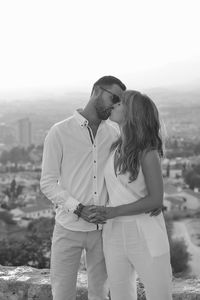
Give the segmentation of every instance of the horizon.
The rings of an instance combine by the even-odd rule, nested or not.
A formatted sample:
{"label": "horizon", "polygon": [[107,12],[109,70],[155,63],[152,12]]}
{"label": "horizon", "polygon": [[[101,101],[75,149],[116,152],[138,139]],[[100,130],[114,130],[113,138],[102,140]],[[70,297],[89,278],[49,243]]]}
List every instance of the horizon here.
{"label": "horizon", "polygon": [[[77,88],[73,87],[69,88],[62,87],[58,88],[36,88],[18,89],[14,91],[4,92],[0,91],[0,103],[6,101],[10,102],[15,101],[19,101],[48,100],[53,100],[57,101],[66,100],[71,100],[76,99],[81,96],[89,98],[91,92],[91,88],[83,87],[82,88],[78,87]],[[181,84],[149,86],[145,87],[136,88],[134,87],[132,88],[128,86],[127,89],[139,90],[143,92],[155,93],[160,92],[165,93],[169,92],[170,93],[180,93],[197,92],[200,96],[200,84],[194,82],[190,84]],[[70,99],[66,98],[70,96]],[[199,100],[200,103],[200,97]]]}

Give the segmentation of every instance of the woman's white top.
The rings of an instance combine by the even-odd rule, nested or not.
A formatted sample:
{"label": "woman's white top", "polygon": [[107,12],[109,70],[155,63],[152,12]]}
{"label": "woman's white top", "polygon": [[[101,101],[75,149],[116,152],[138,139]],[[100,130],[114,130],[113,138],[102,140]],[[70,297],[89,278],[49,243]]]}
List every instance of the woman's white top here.
{"label": "woman's white top", "polygon": [[[107,162],[105,169],[105,179],[109,197],[109,200],[107,206],[117,206],[131,203],[136,201],[144,197],[148,194],[144,177],[141,166],[140,168],[137,179],[129,184],[129,173],[118,175],[116,176],[114,168],[114,151],[110,156]],[[137,225],[139,229],[145,238],[150,252],[152,256],[158,256],[163,254],[169,252],[169,244],[166,229],[164,218],[162,212],[157,216],[150,216],[150,214],[143,213],[137,215],[117,217],[113,220],[122,222],[127,221],[136,220]]]}

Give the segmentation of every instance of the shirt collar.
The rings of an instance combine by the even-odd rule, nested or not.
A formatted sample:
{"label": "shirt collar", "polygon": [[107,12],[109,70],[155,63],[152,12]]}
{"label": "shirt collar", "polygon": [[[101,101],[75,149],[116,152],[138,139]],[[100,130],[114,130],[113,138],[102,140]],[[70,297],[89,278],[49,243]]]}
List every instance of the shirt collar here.
{"label": "shirt collar", "polygon": [[[81,128],[88,127],[89,122],[86,118],[81,115],[81,112],[84,110],[80,108],[81,109],[77,109],[74,113],[74,116],[77,122]],[[105,125],[106,121],[102,120],[99,126],[99,129],[103,126]]]}
{"label": "shirt collar", "polygon": [[82,116],[80,112],[82,111],[82,109],[78,109],[74,112],[74,116],[76,120],[81,128],[87,127],[89,122],[88,121],[85,117]]}

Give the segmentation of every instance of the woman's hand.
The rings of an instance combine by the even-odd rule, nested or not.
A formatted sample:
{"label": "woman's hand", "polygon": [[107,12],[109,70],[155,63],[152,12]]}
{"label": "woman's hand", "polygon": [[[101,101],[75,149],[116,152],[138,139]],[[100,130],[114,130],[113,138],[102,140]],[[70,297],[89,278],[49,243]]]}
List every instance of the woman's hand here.
{"label": "woman's hand", "polygon": [[98,223],[102,224],[106,223],[106,220],[111,219],[115,217],[116,217],[115,212],[115,208],[113,207],[95,206],[95,205],[90,207],[91,214],[89,215],[89,219],[91,223]]}

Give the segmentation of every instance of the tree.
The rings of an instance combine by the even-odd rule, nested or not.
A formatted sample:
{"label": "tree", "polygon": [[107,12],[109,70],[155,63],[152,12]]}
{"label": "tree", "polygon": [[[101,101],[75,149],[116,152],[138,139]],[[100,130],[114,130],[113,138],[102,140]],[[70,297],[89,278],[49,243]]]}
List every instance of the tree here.
{"label": "tree", "polygon": [[199,143],[195,145],[194,151],[195,155],[199,155],[200,153],[200,143]]}
{"label": "tree", "polygon": [[185,243],[184,239],[174,239],[176,240],[171,240],[170,246],[171,258],[171,262],[173,270],[173,273],[179,273],[184,271],[187,270],[188,266],[188,262],[190,258],[190,254],[188,253],[186,244]]}
{"label": "tree", "polygon": [[46,258],[43,252],[42,246],[40,242],[39,243],[37,239],[32,240],[34,239],[28,238],[30,239],[22,240],[8,240],[0,241],[0,264],[5,265],[19,266],[22,265],[28,265],[39,268],[45,268],[49,266],[49,258]]}
{"label": "tree", "polygon": [[195,165],[197,166],[192,166],[194,167],[190,170],[184,172],[184,177],[185,181],[189,186],[192,190],[193,189],[196,187],[200,188],[200,165]]}
{"label": "tree", "polygon": [[190,257],[190,255],[187,249],[187,247],[184,240],[182,239],[174,239],[172,238],[173,228],[173,222],[170,216],[165,215],[165,219],[167,232],[169,241],[170,248],[170,252],[172,269],[174,274],[182,272],[187,270],[188,268],[188,264]]}
{"label": "tree", "polygon": [[22,240],[14,239],[10,239],[6,241],[0,241],[0,264],[5,265],[14,265],[12,266],[27,265],[32,266],[38,268],[49,268],[50,262],[50,257],[51,241],[53,230],[54,222],[54,218],[50,219],[51,218],[40,218],[42,219],[32,221],[29,225],[27,233]]}
{"label": "tree", "polygon": [[12,216],[9,212],[5,211],[6,212],[3,211],[1,212],[0,213],[0,220],[3,220],[4,222],[4,223],[12,225],[17,223],[12,219]]}
{"label": "tree", "polygon": [[11,210],[11,208],[15,208],[16,207],[15,200],[21,193],[22,195],[23,188],[24,188],[23,186],[19,184],[20,185],[16,185],[16,182],[14,178],[11,182],[10,187],[5,189],[3,192],[3,193],[9,197],[9,204],[8,206]]}
{"label": "tree", "polygon": [[27,230],[28,228],[28,236],[37,237],[38,239],[45,240],[51,240],[52,235],[55,222],[54,218],[45,218],[43,217],[37,220],[34,220],[30,223],[29,224]]}
{"label": "tree", "polygon": [[15,179],[14,178],[11,182],[10,187],[10,191],[14,194],[15,193],[16,183]]}
{"label": "tree", "polygon": [[15,192],[15,196],[17,197],[22,194],[22,193],[24,186],[23,186],[19,184],[19,186],[18,184]]}

